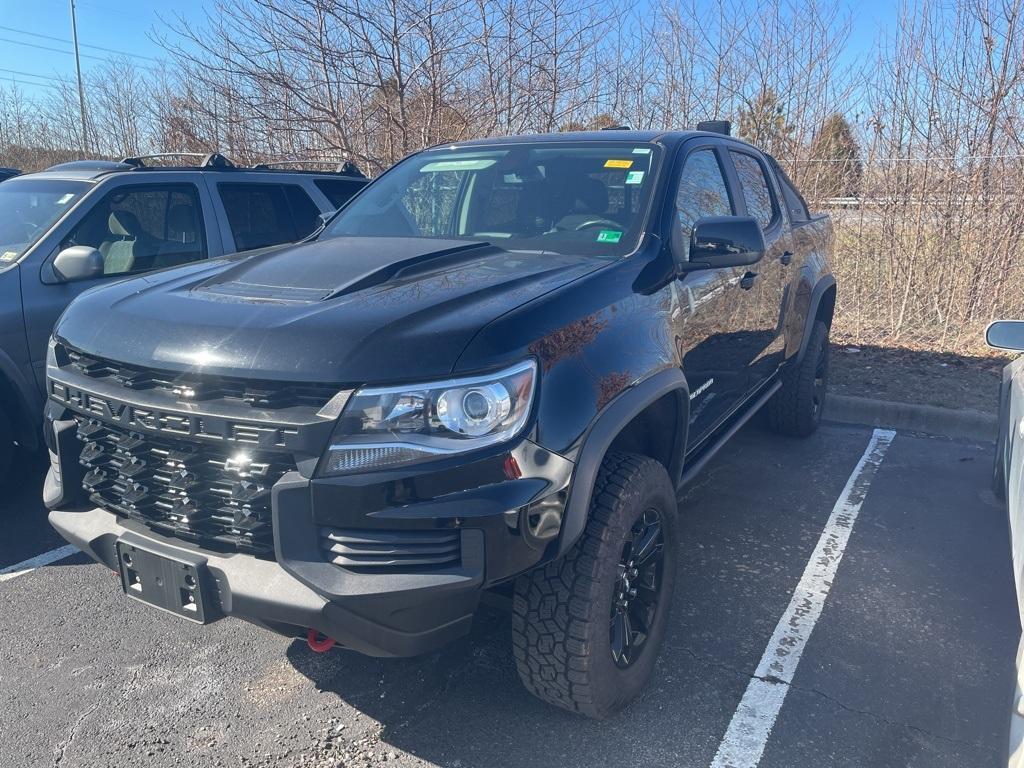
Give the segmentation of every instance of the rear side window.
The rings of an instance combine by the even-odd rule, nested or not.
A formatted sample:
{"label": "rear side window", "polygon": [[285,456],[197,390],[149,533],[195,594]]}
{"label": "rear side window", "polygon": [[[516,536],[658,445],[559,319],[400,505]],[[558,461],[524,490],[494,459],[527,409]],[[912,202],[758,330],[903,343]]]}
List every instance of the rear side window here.
{"label": "rear side window", "polygon": [[341,179],[315,179],[314,183],[327,198],[335,209],[339,208],[364,186],[365,182]]}
{"label": "rear side window", "polygon": [[302,188],[294,185],[229,183],[218,185],[218,191],[222,200],[237,251],[243,251],[296,241],[312,233],[319,224],[319,210]]}
{"label": "rear side window", "polygon": [[766,229],[774,220],[776,216],[775,208],[768,181],[761,163],[751,155],[738,152],[730,151],[741,186],[748,214],[756,219]]}
{"label": "rear side window", "polygon": [[783,198],[791,220],[793,222],[804,222],[809,221],[810,217],[807,209],[802,197],[789,180],[784,174],[777,172],[777,177],[782,190]]}
{"label": "rear side window", "polygon": [[174,266],[204,258],[207,254],[200,204],[196,188],[189,184],[164,185],[150,184],[143,186],[119,187],[107,194],[95,205],[62,243],[62,249],[74,245],[86,245],[97,249],[104,258],[104,275],[121,275]]}

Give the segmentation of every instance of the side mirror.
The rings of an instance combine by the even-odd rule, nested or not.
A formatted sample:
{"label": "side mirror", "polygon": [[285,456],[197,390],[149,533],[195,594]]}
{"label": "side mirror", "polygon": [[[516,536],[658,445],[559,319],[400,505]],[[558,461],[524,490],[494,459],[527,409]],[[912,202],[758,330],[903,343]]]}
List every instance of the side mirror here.
{"label": "side mirror", "polygon": [[77,245],[65,248],[58,253],[53,262],[53,269],[58,278],[66,282],[83,280],[104,276],[104,259],[102,255],[97,249],[90,246]]}
{"label": "side mirror", "polygon": [[326,226],[326,225],[330,220],[337,212],[336,210],[325,212],[319,213],[320,227]]}
{"label": "side mirror", "polygon": [[763,256],[766,249],[763,233],[760,225],[754,218],[746,216],[703,217],[694,224],[689,251],[689,260],[679,265],[683,270],[706,269],[748,265],[758,262]]}
{"label": "side mirror", "polygon": [[990,323],[985,332],[986,343],[991,347],[1013,351],[1024,352],[1024,320],[999,320]]}

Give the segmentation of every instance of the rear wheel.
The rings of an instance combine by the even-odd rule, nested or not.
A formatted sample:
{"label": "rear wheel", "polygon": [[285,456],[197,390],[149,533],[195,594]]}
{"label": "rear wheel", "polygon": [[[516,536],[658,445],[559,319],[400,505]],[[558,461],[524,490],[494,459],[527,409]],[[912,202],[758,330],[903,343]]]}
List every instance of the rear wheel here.
{"label": "rear wheel", "polygon": [[772,429],[782,434],[803,437],[811,435],[820,424],[826,396],[829,365],[829,326],[819,319],[813,325],[807,349],[799,364],[785,369],[782,375],[782,386],[768,402],[766,408],[768,422]]}
{"label": "rear wheel", "polygon": [[518,671],[526,688],[545,702],[595,718],[607,718],[637,698],[650,676],[665,633],[674,586],[678,531],[675,493],[665,468],[653,459],[635,454],[611,453],[604,459],[594,490],[589,522],[576,545],[562,558],[517,579],[513,604],[513,649]]}

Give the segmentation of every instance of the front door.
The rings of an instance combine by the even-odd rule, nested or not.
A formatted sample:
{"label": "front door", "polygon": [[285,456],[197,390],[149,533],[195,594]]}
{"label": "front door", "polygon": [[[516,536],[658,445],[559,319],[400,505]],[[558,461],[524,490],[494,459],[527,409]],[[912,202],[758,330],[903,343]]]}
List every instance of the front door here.
{"label": "front door", "polygon": [[[742,282],[748,268],[723,268],[684,273],[672,286],[673,300],[671,319],[676,343],[690,391],[690,445],[696,445],[722,422],[744,398],[748,390],[748,370],[759,349],[744,326],[744,319],[756,312],[756,294]],[[678,241],[689,245],[694,223],[703,217],[737,215],[737,205],[726,181],[725,164],[729,160],[715,144],[691,147],[680,161],[675,193],[675,214],[672,225],[681,228]]]}

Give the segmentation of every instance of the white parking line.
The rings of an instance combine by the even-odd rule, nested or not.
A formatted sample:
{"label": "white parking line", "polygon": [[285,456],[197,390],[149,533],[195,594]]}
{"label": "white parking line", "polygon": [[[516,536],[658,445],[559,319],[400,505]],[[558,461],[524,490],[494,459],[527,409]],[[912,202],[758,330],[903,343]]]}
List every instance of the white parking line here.
{"label": "white parking line", "polygon": [[760,761],[768,739],[794,676],[803,651],[820,615],[870,483],[896,433],[890,430],[876,429],[835,505],[787,608],[781,617],[712,761],[711,768],[756,768]]}
{"label": "white parking line", "polygon": [[68,557],[79,551],[77,547],[69,544],[41,554],[23,561],[0,569],[0,583],[19,577],[36,569]]}

